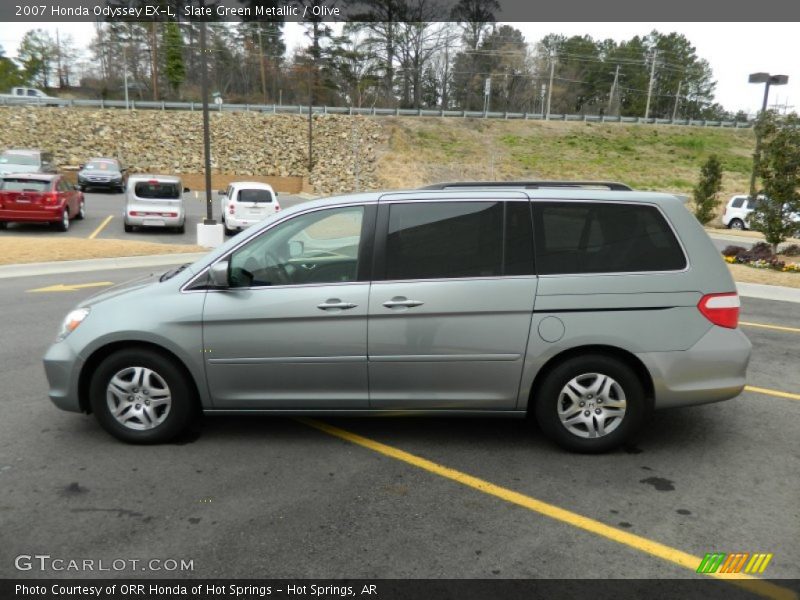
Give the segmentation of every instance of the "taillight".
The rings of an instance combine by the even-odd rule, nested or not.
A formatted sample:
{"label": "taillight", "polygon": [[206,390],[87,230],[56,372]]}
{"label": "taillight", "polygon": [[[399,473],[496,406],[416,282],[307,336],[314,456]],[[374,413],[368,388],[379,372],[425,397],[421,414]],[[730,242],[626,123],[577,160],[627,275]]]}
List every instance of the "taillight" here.
{"label": "taillight", "polygon": [[275,206],[275,212],[280,211],[281,209],[280,205],[276,203]]}
{"label": "taillight", "polygon": [[44,204],[58,204],[58,192],[49,192],[45,193],[43,198]]}
{"label": "taillight", "polygon": [[235,213],[235,205],[233,204],[229,204],[228,209],[228,213],[232,215],[236,214]]}
{"label": "taillight", "polygon": [[740,300],[737,293],[724,293],[722,294],[708,294],[702,297],[697,306],[700,312],[712,323],[719,326],[734,329],[738,326],[739,313],[740,309]]}

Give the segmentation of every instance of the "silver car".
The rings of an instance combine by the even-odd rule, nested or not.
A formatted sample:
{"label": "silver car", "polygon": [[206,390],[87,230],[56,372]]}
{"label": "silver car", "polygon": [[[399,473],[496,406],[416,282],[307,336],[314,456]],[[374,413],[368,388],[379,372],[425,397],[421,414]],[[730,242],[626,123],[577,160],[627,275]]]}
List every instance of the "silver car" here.
{"label": "silver car", "polygon": [[190,190],[183,186],[180,178],[173,176],[141,174],[136,174],[129,177],[127,185],[123,220],[125,232],[132,232],[137,227],[153,227],[170,228],[179,233],[184,233],[186,214],[183,194]]}
{"label": "silver car", "polygon": [[675,195],[633,191],[621,184],[527,182],[510,184],[446,184],[427,189],[342,196],[301,204],[267,218],[195,263],[97,295],[72,310],[44,360],[52,401],[62,409],[95,414],[101,425],[118,438],[135,443],[163,442],[180,433],[198,410],[210,414],[372,415],[393,414],[534,416],[547,436],[570,451],[603,452],[631,438],[651,409],[693,405],[730,399],[742,392],[751,346],[738,327],[739,299],[731,275],[703,229]]}

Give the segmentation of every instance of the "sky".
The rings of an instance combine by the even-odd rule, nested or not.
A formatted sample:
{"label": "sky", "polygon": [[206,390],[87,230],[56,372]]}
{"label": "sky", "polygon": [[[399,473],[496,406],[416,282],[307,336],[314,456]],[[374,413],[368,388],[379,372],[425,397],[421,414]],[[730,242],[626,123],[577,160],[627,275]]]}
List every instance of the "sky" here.
{"label": "sky", "polygon": [[[589,35],[596,39],[610,38],[620,42],[636,35],[645,35],[654,29],[664,33],[676,32],[685,35],[696,48],[698,56],[710,62],[717,85],[715,93],[716,101],[730,111],[743,110],[752,114],[760,110],[764,89],[763,85],[748,84],[748,73],[763,72],[789,75],[789,85],[770,88],[769,106],[789,104],[788,110],[800,111],[800,27],[798,23],[681,23],[571,22],[565,23],[545,22],[541,23],[510,23],[523,32],[527,42],[534,44],[547,34],[554,33],[566,35]],[[53,36],[58,28],[60,35],[71,35],[77,46],[86,47],[94,34],[94,23],[0,23],[0,42],[7,56],[15,57],[20,41],[27,30],[39,27],[50,31]],[[296,23],[286,23],[285,34],[290,54],[294,47],[303,43],[303,27]]]}

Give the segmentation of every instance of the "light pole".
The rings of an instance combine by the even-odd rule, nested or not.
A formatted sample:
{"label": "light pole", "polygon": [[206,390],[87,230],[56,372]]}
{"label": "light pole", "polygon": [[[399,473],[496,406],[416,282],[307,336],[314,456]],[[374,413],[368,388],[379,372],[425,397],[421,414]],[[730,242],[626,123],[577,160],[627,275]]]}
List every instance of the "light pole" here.
{"label": "light pole", "polygon": [[[751,73],[748,80],[749,83],[765,83],[764,93],[761,111],[758,115],[763,116],[767,109],[768,98],[770,86],[779,85],[784,85],[788,83],[788,75],[772,75],[765,72]],[[750,184],[750,197],[755,199],[756,193],[756,177],[760,159],[760,151],[761,141],[758,127],[756,125],[756,143],[753,158],[753,167]]]}

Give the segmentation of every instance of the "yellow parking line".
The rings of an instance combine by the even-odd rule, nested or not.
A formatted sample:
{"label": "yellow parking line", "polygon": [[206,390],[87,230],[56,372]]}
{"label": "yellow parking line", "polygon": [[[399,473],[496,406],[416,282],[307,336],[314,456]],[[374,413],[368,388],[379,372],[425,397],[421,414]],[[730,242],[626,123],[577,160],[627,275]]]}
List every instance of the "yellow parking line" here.
{"label": "yellow parking line", "polygon": [[785,326],[779,326],[775,325],[758,323],[753,322],[739,321],[740,325],[759,328],[770,329],[774,330],[800,334],[800,328],[789,327]]}
{"label": "yellow parking line", "polygon": [[745,391],[773,396],[783,398],[795,400],[800,400],[800,394],[797,394],[753,386],[749,386],[745,386]]}
{"label": "yellow parking line", "polygon": [[[695,572],[701,562],[701,558],[641,536],[610,526],[598,521],[456,470],[396,448],[316,420],[301,418],[300,422],[333,436],[358,445],[388,457],[395,459],[537,513],[667,561]],[[783,600],[796,599],[797,595],[793,591],[745,574],[730,574],[714,573],[712,577],[729,580],[736,585],[764,597]]]}
{"label": "yellow parking line", "polygon": [[93,239],[105,228],[108,223],[112,220],[113,216],[109,215],[88,237],[88,239]]}

